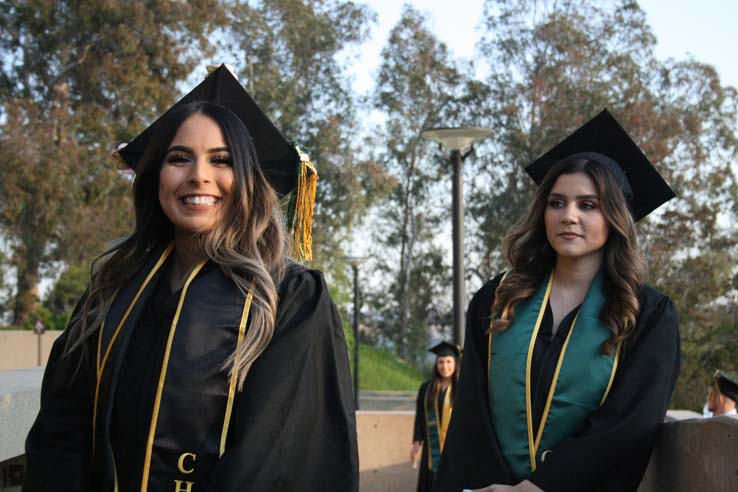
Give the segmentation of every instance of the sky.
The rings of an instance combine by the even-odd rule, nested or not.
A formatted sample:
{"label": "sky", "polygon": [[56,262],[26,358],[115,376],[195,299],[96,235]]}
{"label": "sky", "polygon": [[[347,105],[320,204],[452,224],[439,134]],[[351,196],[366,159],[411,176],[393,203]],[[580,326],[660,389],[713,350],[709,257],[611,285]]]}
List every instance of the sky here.
{"label": "sky", "polygon": [[[657,57],[683,59],[689,56],[712,65],[717,69],[723,84],[738,87],[738,30],[735,23],[738,18],[738,0],[642,0],[638,3],[646,13],[648,21],[658,41],[655,51]],[[475,54],[475,45],[479,37],[477,29],[482,13],[483,0],[413,0],[408,3],[429,14],[434,32],[441,41],[445,42],[455,57],[471,59]],[[354,89],[361,93],[366,93],[371,90],[379,62],[382,47],[391,29],[399,19],[402,7],[402,0],[363,0],[378,14],[378,22],[372,30],[371,39],[362,46],[358,53],[358,58],[353,65]]]}

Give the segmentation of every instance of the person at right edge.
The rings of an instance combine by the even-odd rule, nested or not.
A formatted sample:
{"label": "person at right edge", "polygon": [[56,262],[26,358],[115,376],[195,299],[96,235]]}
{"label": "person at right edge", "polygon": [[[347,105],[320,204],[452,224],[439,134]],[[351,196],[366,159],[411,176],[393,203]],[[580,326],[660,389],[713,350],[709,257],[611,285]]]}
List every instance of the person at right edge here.
{"label": "person at right edge", "polygon": [[714,417],[725,415],[738,415],[736,408],[736,402],[738,399],[738,380],[719,370],[716,370],[713,376],[711,385],[706,400],[705,408],[707,416]]}
{"label": "person at right edge", "polygon": [[475,295],[468,308],[465,352],[451,422],[433,490],[437,492],[458,492],[471,489],[484,492],[531,491],[560,492],[636,492],[647,466],[680,370],[680,346],[675,306],[668,296],[644,284],[646,264],[638,249],[634,224],[675,195],[613,116],[606,109],[525,169],[539,186],[527,215],[509,232],[503,244],[510,270],[486,283]]}

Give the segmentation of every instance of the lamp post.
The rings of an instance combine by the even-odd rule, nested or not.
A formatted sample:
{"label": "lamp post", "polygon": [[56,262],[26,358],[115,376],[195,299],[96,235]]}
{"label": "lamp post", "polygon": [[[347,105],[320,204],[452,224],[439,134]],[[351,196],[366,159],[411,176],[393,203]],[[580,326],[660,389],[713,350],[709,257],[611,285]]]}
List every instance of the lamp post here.
{"label": "lamp post", "polygon": [[46,329],[44,323],[39,319],[37,319],[34,326],[34,331],[37,336],[37,365],[40,366],[42,365],[41,344],[41,340],[42,336],[45,332]]}
{"label": "lamp post", "polygon": [[453,315],[454,343],[463,347],[464,327],[464,277],[463,256],[464,252],[463,243],[464,234],[463,225],[463,197],[462,162],[468,155],[473,144],[491,135],[492,129],[476,127],[465,127],[461,128],[435,128],[424,131],[421,136],[437,142],[450,151],[450,161],[452,165],[452,226],[453,248]]}
{"label": "lamp post", "polygon": [[359,267],[366,259],[366,257],[354,256],[345,257],[351,266],[353,271],[353,287],[354,291],[353,308],[353,324],[354,346],[354,379],[353,383],[354,389],[355,404],[357,411],[359,408],[359,312],[360,308],[359,303]]}

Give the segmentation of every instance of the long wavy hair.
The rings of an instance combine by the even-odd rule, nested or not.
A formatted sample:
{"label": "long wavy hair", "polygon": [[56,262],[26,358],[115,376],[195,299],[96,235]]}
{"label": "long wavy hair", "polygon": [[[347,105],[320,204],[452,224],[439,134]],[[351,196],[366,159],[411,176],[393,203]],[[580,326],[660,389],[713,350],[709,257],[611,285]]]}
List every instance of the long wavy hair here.
{"label": "long wavy hair", "polygon": [[583,158],[565,158],[551,168],[538,188],[533,202],[526,215],[510,229],[503,242],[504,255],[512,269],[497,289],[492,312],[495,317],[491,327],[493,331],[504,330],[513,322],[516,305],[534,295],[547,274],[555,267],[556,254],[547,239],[544,217],[550,192],[559,176],[563,174],[584,173],[593,180],[599,197],[601,210],[608,224],[609,232],[603,252],[605,301],[599,317],[609,327],[613,335],[602,345],[602,353],[610,354],[613,347],[627,339],[634,329],[639,310],[638,292],[644,281],[646,270],[646,264],[639,250],[634,222],[626,199],[613,173],[598,162]]}
{"label": "long wavy hair", "polygon": [[[434,362],[430,385],[430,401],[435,401],[441,390],[442,382],[443,378],[438,370],[437,364],[438,356]],[[460,373],[460,362],[458,357],[454,357],[455,361],[455,368],[454,373],[451,378],[449,389],[451,392],[450,397],[452,402],[454,397]]]}
{"label": "long wavy hair", "polygon": [[92,262],[90,287],[78,313],[70,321],[70,335],[66,345],[67,354],[98,330],[118,291],[141,269],[152,252],[163,248],[174,239],[174,227],[162,210],[158,197],[160,170],[169,146],[181,124],[193,114],[206,115],[217,123],[230,150],[234,175],[234,185],[221,208],[216,225],[210,230],[196,234],[196,243],[205,257],[219,266],[243,293],[253,293],[249,328],[238,352],[224,362],[224,368],[239,370],[239,385],[241,389],[251,366],[268,345],[274,333],[278,299],[277,287],[283,277],[286,264],[284,253],[287,237],[276,193],[268,183],[260,168],[255,150],[248,131],[242,121],[227,108],[208,102],[195,102],[183,106],[167,115],[156,138],[149,144],[138,166],[133,191],[136,222],[133,233]]}

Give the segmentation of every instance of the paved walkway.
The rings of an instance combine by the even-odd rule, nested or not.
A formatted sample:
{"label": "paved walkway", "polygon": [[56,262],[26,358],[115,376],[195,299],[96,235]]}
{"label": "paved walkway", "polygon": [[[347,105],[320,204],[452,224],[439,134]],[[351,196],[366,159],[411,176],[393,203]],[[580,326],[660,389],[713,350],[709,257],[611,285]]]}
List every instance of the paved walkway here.
{"label": "paved walkway", "polygon": [[415,409],[417,392],[387,391],[361,391],[359,396],[360,402],[359,410],[376,411],[414,411]]}

